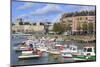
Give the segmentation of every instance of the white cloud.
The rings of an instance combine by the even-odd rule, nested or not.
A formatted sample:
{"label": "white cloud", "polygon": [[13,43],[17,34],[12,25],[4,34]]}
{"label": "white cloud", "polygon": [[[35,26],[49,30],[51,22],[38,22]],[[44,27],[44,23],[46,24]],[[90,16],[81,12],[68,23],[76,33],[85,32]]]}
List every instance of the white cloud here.
{"label": "white cloud", "polygon": [[32,15],[41,15],[50,13],[55,12],[55,13],[59,13],[63,12],[60,7],[60,6],[53,4],[47,4],[45,7],[37,9],[36,11],[29,13]]}
{"label": "white cloud", "polygon": [[18,7],[17,9],[19,10],[23,10],[31,8],[35,3],[24,3],[23,5]]}
{"label": "white cloud", "polygon": [[17,18],[23,18],[28,17],[28,14],[23,14],[16,17]]}
{"label": "white cloud", "polygon": [[[52,21],[59,21],[60,16],[61,17],[61,14],[65,11],[59,5],[56,4],[46,4],[46,6],[43,7],[43,8],[39,8],[34,11],[32,11],[30,13],[27,13],[27,14],[22,14],[22,15],[18,16],[18,18],[27,18],[31,16],[34,16],[36,20],[38,20],[38,21],[44,21],[47,18],[48,20],[49,16],[47,16],[48,14],[51,14],[53,16],[53,14],[52,13],[57,13],[58,15],[55,18],[52,18]],[[82,10],[94,10],[96,8],[92,6],[75,6],[75,5],[72,5],[73,6],[69,5],[69,7],[68,7],[68,4],[67,6],[66,9],[71,10],[74,9],[78,11],[82,11]],[[30,7],[27,6],[27,8],[31,8],[31,6],[33,3],[31,3]],[[21,9],[26,9],[24,4],[24,8]],[[44,15],[46,15],[46,17]],[[36,17],[38,17],[36,18]],[[36,16],[36,17],[35,17]],[[40,17],[41,17],[41,18]],[[47,17],[48,17],[48,18]]]}
{"label": "white cloud", "polygon": [[[36,10],[31,12],[27,14],[24,14],[17,17],[21,18],[19,17],[24,17],[36,15],[43,15],[51,13],[59,13],[57,14],[62,13],[63,13],[63,9],[62,11],[59,5],[51,4],[47,4],[45,7],[36,9]],[[24,9],[25,9],[25,8],[24,7]]]}

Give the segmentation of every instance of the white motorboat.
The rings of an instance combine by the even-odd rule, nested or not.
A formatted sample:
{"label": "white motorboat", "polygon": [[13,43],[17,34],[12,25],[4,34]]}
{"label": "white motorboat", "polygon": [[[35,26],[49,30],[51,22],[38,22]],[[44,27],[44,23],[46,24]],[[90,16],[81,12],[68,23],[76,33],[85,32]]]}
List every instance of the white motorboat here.
{"label": "white motorboat", "polygon": [[47,51],[47,47],[40,47],[36,49],[39,50],[43,52],[46,52]]}
{"label": "white motorboat", "polygon": [[61,49],[61,56],[65,58],[72,58],[72,54],[76,53],[75,54],[78,52],[77,47],[78,46],[73,45],[69,45],[69,47],[65,47],[62,51]]}
{"label": "white motorboat", "polygon": [[24,59],[33,58],[37,58],[41,57],[41,54],[39,52],[35,52],[35,53],[32,51],[22,51],[22,54],[19,56],[17,57],[20,59]]}
{"label": "white motorboat", "polygon": [[54,49],[53,49],[49,51],[49,56],[55,59],[58,59],[60,55],[60,51],[58,51]]}
{"label": "white motorboat", "polygon": [[50,54],[59,55],[61,53],[58,51],[49,51]]}
{"label": "white motorboat", "polygon": [[87,60],[96,60],[95,51],[95,47],[93,46],[86,46],[82,48],[84,49],[80,52],[76,54],[73,54],[73,56],[74,60],[78,59]]}
{"label": "white motorboat", "polygon": [[18,46],[13,48],[16,52],[23,51],[28,51],[30,49],[26,46]]}
{"label": "white motorboat", "polygon": [[70,49],[65,49],[61,51],[61,56],[65,58],[72,58],[72,53],[71,55]]}
{"label": "white motorboat", "polygon": [[37,58],[41,56],[39,55],[22,55],[17,58],[22,59],[33,58]]}
{"label": "white motorboat", "polygon": [[59,44],[57,44],[56,43],[55,48],[59,50],[63,50],[64,48],[64,46]]}
{"label": "white motorboat", "polygon": [[73,54],[78,52],[78,50],[77,46],[73,45],[69,45],[70,52]]}

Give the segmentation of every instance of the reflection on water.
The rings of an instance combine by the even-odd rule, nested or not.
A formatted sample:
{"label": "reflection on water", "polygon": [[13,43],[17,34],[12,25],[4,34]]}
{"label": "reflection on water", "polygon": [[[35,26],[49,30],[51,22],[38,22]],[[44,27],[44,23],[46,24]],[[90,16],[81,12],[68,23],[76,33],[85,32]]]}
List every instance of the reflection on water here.
{"label": "reflection on water", "polygon": [[[12,38],[11,42],[12,40],[11,45],[11,65],[23,65],[36,64],[41,64],[54,63],[60,63],[67,62],[65,63],[70,62],[74,62],[73,58],[64,58],[60,56],[58,57],[60,58],[56,58],[56,59],[51,56],[47,55],[49,54],[45,52],[42,54],[45,56],[35,59],[37,58],[24,60],[19,60],[18,57],[21,53],[19,52],[15,52],[13,49],[13,47],[17,46],[18,44],[27,39],[26,38],[26,37],[19,36],[21,37],[18,36],[13,38]],[[78,49],[80,49],[87,43],[81,43],[73,42],[74,43],[73,44],[77,45],[78,47]],[[72,43],[72,42],[67,42],[65,43],[68,44],[72,44]],[[95,43],[91,43],[91,45],[95,45]]]}

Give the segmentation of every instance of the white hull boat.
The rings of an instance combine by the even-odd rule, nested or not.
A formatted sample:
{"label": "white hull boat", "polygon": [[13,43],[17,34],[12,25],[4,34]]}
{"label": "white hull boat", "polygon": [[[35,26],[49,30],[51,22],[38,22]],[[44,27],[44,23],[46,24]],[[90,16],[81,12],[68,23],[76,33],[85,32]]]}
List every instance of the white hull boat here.
{"label": "white hull boat", "polygon": [[47,50],[47,48],[45,47],[39,47],[41,48],[37,48],[37,50],[41,50],[39,51],[46,52]]}
{"label": "white hull boat", "polygon": [[65,49],[67,50],[62,50],[61,52],[61,56],[64,58],[72,58],[72,55],[69,49]]}
{"label": "white hull boat", "polygon": [[33,58],[37,58],[41,56],[39,55],[24,55],[17,57],[20,59],[24,59]]}
{"label": "white hull boat", "polygon": [[28,51],[30,49],[26,47],[14,47],[13,49],[18,52],[19,51]]}
{"label": "white hull boat", "polygon": [[74,60],[78,60],[76,59],[80,60],[78,59],[87,60],[96,60],[95,49],[93,46],[87,46],[83,48],[83,51],[78,54],[73,54],[73,55]]}
{"label": "white hull boat", "polygon": [[60,55],[64,58],[72,58],[72,54],[70,53],[63,53]]}
{"label": "white hull boat", "polygon": [[18,56],[19,59],[23,59],[34,58],[38,58],[42,56],[38,54],[34,54],[33,51],[22,51],[22,55]]}

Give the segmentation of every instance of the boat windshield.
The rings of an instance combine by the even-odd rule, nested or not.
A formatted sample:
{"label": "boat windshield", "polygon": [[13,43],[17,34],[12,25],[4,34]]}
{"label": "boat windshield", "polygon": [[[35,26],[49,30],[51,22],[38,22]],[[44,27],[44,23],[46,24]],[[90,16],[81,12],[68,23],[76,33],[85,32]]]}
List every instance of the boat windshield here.
{"label": "boat windshield", "polygon": [[88,50],[85,48],[82,50],[85,52]]}
{"label": "boat windshield", "polygon": [[92,48],[88,48],[87,51],[88,52],[92,52]]}
{"label": "boat windshield", "polygon": [[82,51],[87,52],[92,52],[92,48],[84,48],[84,50]]}

